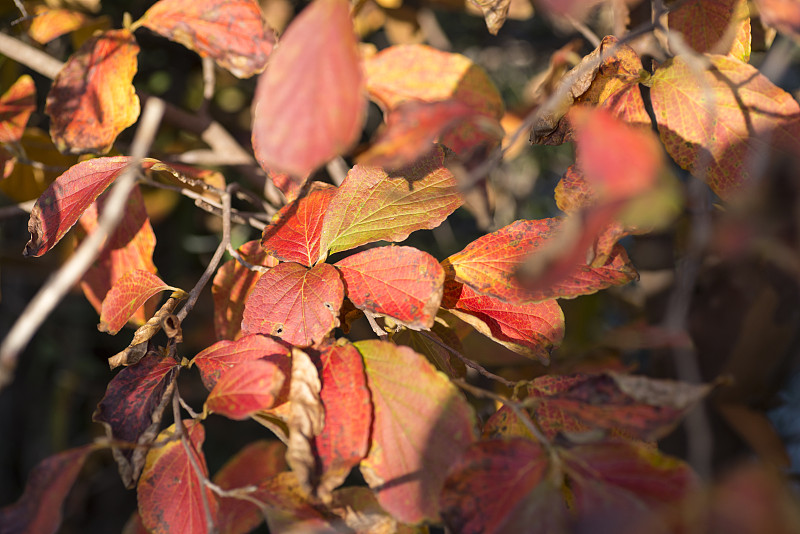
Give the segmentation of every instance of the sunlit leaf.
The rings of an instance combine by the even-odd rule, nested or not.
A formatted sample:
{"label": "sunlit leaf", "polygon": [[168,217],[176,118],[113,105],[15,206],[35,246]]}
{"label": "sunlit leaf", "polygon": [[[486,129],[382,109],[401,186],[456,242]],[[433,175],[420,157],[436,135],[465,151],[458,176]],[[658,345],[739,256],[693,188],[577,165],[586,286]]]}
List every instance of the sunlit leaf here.
{"label": "sunlit leaf", "polygon": [[388,174],[380,168],[357,166],[350,170],[331,202],[323,224],[320,248],[322,254],[338,252],[379,240],[402,241],[414,230],[435,228],[451,213],[460,206],[463,201],[454,176],[445,166],[445,150],[437,146],[429,155],[403,170]]}
{"label": "sunlit leaf", "polygon": [[235,341],[222,340],[214,344],[197,354],[192,360],[192,364],[198,368],[204,385],[209,390],[213,389],[220,376],[235,366],[247,361],[265,359],[278,366],[286,377],[290,371],[289,348],[269,337],[258,334],[244,336]]}
{"label": "sunlit leaf", "polygon": [[127,322],[136,311],[151,297],[162,291],[175,288],[164,283],[157,275],[145,270],[134,270],[128,272],[116,281],[103,300],[98,329],[113,335],[117,333]]}
{"label": "sunlit leaf", "polygon": [[800,5],[793,0],[753,0],[756,6],[761,20],[765,25],[774,27],[781,32],[796,38],[800,38]]}
{"label": "sunlit leaf", "polygon": [[[751,44],[750,18],[746,0],[692,0],[681,4],[669,12],[668,23],[670,31],[677,31],[681,33],[687,45],[699,53],[711,53],[729,55],[747,63],[750,56]],[[736,28],[735,33],[731,33],[729,28],[733,24]]]}
{"label": "sunlit leaf", "polygon": [[35,41],[41,44],[45,44],[55,39],[60,36],[73,31],[85,25],[90,19],[83,13],[69,9],[51,9],[45,6],[36,6],[33,18],[28,29],[28,35]]}
{"label": "sunlit leaf", "polygon": [[380,247],[370,249],[348,257],[335,264],[341,273],[348,297],[357,308],[371,312],[391,317],[410,327],[429,329],[432,325],[442,297],[444,273],[436,259],[424,252],[412,247]]}
{"label": "sunlit leaf", "polygon": [[253,145],[256,157],[265,170],[280,171],[300,177],[305,175],[334,157],[345,152],[358,140],[365,117],[364,85],[356,36],[353,30],[348,1],[343,0],[315,0],[295,18],[281,38],[280,45],[271,56],[268,68],[259,81],[254,104]]}
{"label": "sunlit leaf", "polygon": [[331,523],[339,518],[321,506],[312,504],[308,496],[301,487],[296,475],[291,472],[283,472],[259,484],[257,490],[252,496],[268,505],[267,522],[270,533],[279,534],[298,534],[302,532],[323,532],[331,527]]}
{"label": "sunlit leaf", "polygon": [[242,420],[259,411],[271,408],[275,404],[284,383],[285,376],[274,363],[261,359],[256,359],[239,363],[223,373],[212,389],[206,401],[206,407],[208,411],[237,420]]}
{"label": "sunlit leaf", "polygon": [[274,267],[257,281],[246,301],[242,324],[242,333],[260,333],[270,335],[281,339],[292,345],[304,347],[319,343],[336,325],[339,309],[343,302],[344,288],[339,273],[333,266],[326,264],[319,264],[310,269],[302,265],[289,262]]}
{"label": "sunlit leaf", "polygon": [[56,77],[48,95],[45,111],[51,118],[50,134],[58,149],[65,153],[105,153],[110,149],[119,133],[137,120],[140,111],[139,100],[131,82],[137,70],[137,56],[139,48],[131,32],[125,29],[104,32],[90,39],[69,58]]}
{"label": "sunlit leaf", "polygon": [[275,33],[265,25],[259,5],[255,0],[209,0],[202,2],[187,0],[158,0],[137,23],[193,50],[203,57],[211,57],[219,65],[240,78],[248,78],[264,70],[275,43]]}
{"label": "sunlit leaf", "polygon": [[0,143],[15,143],[21,140],[30,115],[36,108],[36,89],[32,78],[28,75],[22,75],[0,98]]}
{"label": "sunlit leaf", "polygon": [[439,497],[447,470],[474,439],[475,417],[471,407],[452,383],[423,357],[407,347],[397,346],[383,341],[371,340],[354,344],[363,357],[374,408],[374,420],[372,430],[372,443],[367,457],[362,461],[361,470],[367,482],[375,492],[382,507],[398,519],[407,523],[418,523],[425,520],[437,520],[439,516]]}
{"label": "sunlit leaf", "polygon": [[[149,445],[157,435],[166,401],[171,397],[171,384],[179,366],[173,358],[157,353],[149,353],[136,364],[124,368],[110,381],[103,399],[99,403],[93,415],[93,421],[103,424],[109,438],[133,444]],[[132,488],[144,464],[147,447],[135,448],[123,448],[113,447],[112,451],[125,487]]]}

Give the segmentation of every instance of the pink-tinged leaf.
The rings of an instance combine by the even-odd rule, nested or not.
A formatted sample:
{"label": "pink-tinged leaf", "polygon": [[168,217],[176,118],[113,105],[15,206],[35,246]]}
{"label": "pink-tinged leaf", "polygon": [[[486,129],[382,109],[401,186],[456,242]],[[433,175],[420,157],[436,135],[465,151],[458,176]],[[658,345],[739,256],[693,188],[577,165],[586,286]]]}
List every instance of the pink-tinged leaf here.
{"label": "pink-tinged leaf", "polygon": [[341,251],[379,240],[402,242],[412,231],[435,228],[451,213],[463,203],[454,175],[445,167],[446,155],[443,148],[437,146],[429,155],[403,170],[388,174],[382,169],[375,167],[356,166],[351,169],[331,201],[323,225],[320,247],[322,255]]}
{"label": "pink-tinged leaf", "polygon": [[28,75],[22,75],[0,98],[0,143],[15,143],[21,141],[25,127],[31,114],[36,108],[36,89],[32,78]]}
{"label": "pink-tinged leaf", "polygon": [[[281,442],[261,440],[248,445],[227,462],[213,477],[213,482],[226,491],[257,485],[281,472],[286,470],[285,452],[286,448]],[[221,497],[217,525],[221,534],[245,534],[251,531],[264,521],[262,513],[256,505],[246,500],[232,497]]]}
{"label": "pink-tinged leaf", "polygon": [[144,270],[135,270],[127,273],[121,278],[116,281],[103,300],[98,330],[114,335],[122,328],[136,311],[151,297],[162,291],[176,288],[166,284],[156,275]]}
{"label": "pink-tinged leaf", "polygon": [[[95,410],[92,419],[105,427],[106,433],[110,439],[134,444],[147,445],[154,440],[158,432],[162,414],[172,388],[171,384],[179,366],[173,358],[157,353],[148,353],[136,364],[124,368],[110,381],[105,394]],[[147,451],[146,447],[134,449],[113,447],[112,451],[118,467],[122,480],[126,487],[132,488],[142,469]]]}
{"label": "pink-tinged leaf", "polygon": [[381,506],[400,521],[413,524],[428,520],[436,521],[439,517],[439,498],[447,471],[460,455],[475,439],[475,416],[471,407],[454,385],[421,355],[408,348],[377,340],[359,342],[354,344],[364,358],[368,386],[372,395],[374,414],[371,445],[368,456],[361,463],[362,474],[375,493]]}
{"label": "pink-tinged leaf", "polygon": [[247,361],[265,359],[276,365],[285,376],[289,376],[291,365],[288,348],[272,338],[258,334],[244,336],[235,341],[222,340],[212,345],[196,355],[191,363],[199,369],[204,386],[211,391],[221,376],[235,366]]}
{"label": "pink-tinged leaf", "polygon": [[298,176],[296,177],[286,173],[278,172],[266,169],[265,172],[274,185],[283,193],[286,198],[287,202],[291,202],[297,199],[301,193],[310,175]]}
{"label": "pink-tinged leaf", "polygon": [[0,531],[4,534],[49,534],[58,532],[62,519],[62,505],[82,468],[88,455],[96,449],[96,445],[90,444],[53,455],[39,462],[30,473],[22,496],[15,502],[0,509]]}
{"label": "pink-tinged leaf", "polygon": [[260,333],[279,338],[294,346],[305,347],[321,342],[337,324],[338,314],[344,295],[344,287],[339,273],[333,266],[326,264],[319,264],[310,269],[297,263],[283,263],[271,269],[258,280],[246,301],[242,324],[242,333]]}
{"label": "pink-tinged leaf", "polygon": [[444,272],[436,259],[426,253],[411,247],[391,247],[373,248],[348,257],[335,264],[341,273],[348,297],[357,308],[374,313],[389,316],[414,329],[431,329],[442,298]]}
{"label": "pink-tinged leaf", "polygon": [[69,58],[56,77],[48,95],[45,111],[51,118],[50,134],[58,150],[64,153],[80,154],[85,153],[105,153],[109,151],[119,133],[137,121],[140,110],[139,99],[131,82],[137,70],[137,57],[139,48],[132,33],[125,29],[104,32],[89,39]]}
{"label": "pink-tinged leaf", "polygon": [[[137,185],[130,194],[122,219],[93,264],[84,275],[81,281],[81,287],[87,299],[100,315],[103,300],[110,289],[123,275],[132,270],[142,270],[155,274],[157,270],[152,260],[156,242],[155,234],[149,221],[140,189]],[[78,222],[80,228],[87,236],[97,229],[98,209],[102,213],[106,196],[104,193],[84,212]],[[146,310],[147,305],[136,310],[130,319],[141,326],[148,319],[154,310]]]}
{"label": "pink-tinged leaf", "polygon": [[177,532],[209,534],[209,526],[206,521],[203,492],[208,505],[211,518],[216,522],[219,504],[216,494],[204,485],[202,480],[195,471],[192,460],[198,465],[203,476],[208,477],[208,472],[201,448],[205,438],[205,432],[201,423],[186,419],[183,423],[188,435],[189,453],[182,439],[175,439],[175,424],[158,434],[158,441],[166,444],[151,449],[147,455],[146,463],[137,487],[138,509],[145,527],[154,534],[169,534]]}
{"label": "pink-tinged leaf", "polygon": [[488,75],[470,59],[462,55],[440,51],[425,45],[391,46],[365,60],[366,83],[370,96],[386,110],[395,109],[402,101],[415,100],[430,102],[454,100],[465,104],[476,111],[499,119],[503,116],[504,104],[501,96]]}
{"label": "pink-tinged leaf", "polygon": [[794,0],[754,0],[756,6],[762,22],[766,25],[776,28],[779,31],[796,38],[800,37],[800,5]]}
{"label": "pink-tinged leaf", "polygon": [[190,0],[160,0],[152,6],[136,24],[140,24],[155,32],[183,45],[196,52],[202,57],[211,57],[221,67],[226,69],[239,78],[248,78],[264,70],[275,43],[275,33],[266,26],[258,2],[254,0],[208,0],[201,2]]}
{"label": "pink-tinged leaf", "polygon": [[[73,166],[55,180],[37,200],[32,211],[28,226],[31,237],[25,248],[24,255],[38,257],[52,248],[78,220],[83,213],[116,178],[123,171],[130,159],[126,157],[108,157],[84,161]],[[154,160],[142,162],[145,168],[152,167]]]}
{"label": "pink-tinged leaf", "polygon": [[314,494],[324,501],[330,500],[332,490],[342,484],[350,472],[367,454],[372,420],[372,409],[370,393],[367,387],[363,361],[357,349],[351,344],[330,345],[323,350],[318,364],[319,374],[322,385],[320,396],[325,413],[325,422],[322,432],[311,440],[311,446],[317,461],[313,475]]}
{"label": "pink-tinged leaf", "polygon": [[41,44],[45,44],[64,34],[69,33],[80,28],[92,20],[84,14],[80,12],[67,9],[51,9],[44,6],[36,6],[35,10],[35,14],[28,30],[28,35],[35,41]]}
{"label": "pink-tinged leaf", "polygon": [[307,194],[282,208],[276,215],[270,225],[264,228],[261,244],[268,254],[283,261],[293,261],[310,267],[317,261],[320,255],[320,240],[323,219],[327,211],[331,200],[337,191],[335,187],[319,182],[315,182],[311,186]]}
{"label": "pink-tinged leaf", "polygon": [[[214,304],[214,329],[218,340],[233,340],[239,336],[245,303],[250,292],[257,281],[261,277],[261,273],[247,268],[233,258],[222,265],[217,272],[212,283],[212,293]],[[246,243],[239,247],[238,252],[244,260],[253,265],[265,267],[274,267],[280,262],[275,258],[266,254],[259,241],[255,240]]]}
{"label": "pink-tinged leaf", "polygon": [[462,320],[472,325],[478,331],[514,351],[547,364],[552,349],[559,346],[564,336],[564,315],[557,302],[552,300],[526,304],[508,304],[496,298],[477,293],[468,286],[448,279],[445,284],[445,290],[442,306]]}
{"label": "pink-tinged leaf", "polygon": [[297,16],[281,38],[280,45],[271,56],[268,68],[259,80],[254,103],[253,144],[256,157],[263,168],[287,173],[299,177],[304,176],[334,157],[347,151],[359,138],[365,117],[364,83],[356,37],[347,0],[316,0]]}
{"label": "pink-tinged leaf", "polygon": [[[680,32],[683,36],[685,43],[697,52],[729,55],[745,62],[749,60],[751,48],[751,33],[749,12],[746,0],[692,0],[681,4],[669,12],[668,23],[670,31]],[[737,28],[734,34],[729,29],[732,24]]]}
{"label": "pink-tinged leaf", "polygon": [[239,363],[229,370],[222,374],[207,398],[206,405],[207,410],[236,420],[242,420],[259,411],[273,407],[283,386],[286,377],[274,363],[264,360],[258,359]]}
{"label": "pink-tinged leaf", "polygon": [[794,158],[800,151],[800,106],[792,96],[773,84],[755,68],[730,57],[710,56],[711,68],[698,75],[686,59],[679,56],[666,62],[658,68],[652,78],[651,97],[660,135],[669,154],[681,167],[706,180],[711,188],[724,200],[729,200],[748,188],[757,179],[760,163],[776,156],[772,151]]}

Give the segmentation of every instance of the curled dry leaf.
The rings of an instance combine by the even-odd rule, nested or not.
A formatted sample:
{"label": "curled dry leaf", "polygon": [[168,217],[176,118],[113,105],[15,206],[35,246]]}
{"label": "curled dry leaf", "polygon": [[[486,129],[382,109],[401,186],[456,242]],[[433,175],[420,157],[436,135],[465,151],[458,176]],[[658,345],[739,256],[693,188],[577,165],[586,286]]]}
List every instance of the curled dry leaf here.
{"label": "curled dry leaf", "polygon": [[316,488],[319,481],[317,479],[315,454],[312,448],[312,440],[322,432],[325,424],[325,410],[320,399],[321,383],[317,368],[308,355],[297,348],[292,348],[292,366],[289,399],[289,441],[286,459],[304,492],[310,494]]}
{"label": "curled dry leaf", "polygon": [[134,270],[127,273],[115,282],[103,301],[100,317],[99,330],[114,335],[125,325],[133,314],[151,297],[162,291],[169,290],[182,291],[164,283],[157,275],[145,270]]}
{"label": "curled dry leaf", "polygon": [[480,9],[484,16],[488,30],[492,34],[496,36],[508,17],[509,8],[511,4],[511,0],[469,0]]}
{"label": "curled dry leaf", "polygon": [[56,77],[48,95],[45,111],[51,118],[50,134],[59,151],[72,154],[93,153],[103,154],[109,151],[119,133],[137,120],[140,110],[139,99],[132,84],[137,68],[138,47],[132,33],[125,29],[104,32],[87,40],[66,62]]}
{"label": "curled dry leaf", "polygon": [[147,322],[136,330],[130,344],[123,350],[108,359],[109,366],[112,370],[119,366],[126,366],[135,364],[143,357],[148,349],[149,341],[152,337],[162,329],[162,322],[166,320],[173,312],[182,299],[185,298],[185,294],[175,292]]}
{"label": "curled dry leaf", "polygon": [[22,75],[0,98],[0,143],[16,143],[21,141],[26,125],[31,114],[36,108],[36,92],[33,80],[30,75]]}

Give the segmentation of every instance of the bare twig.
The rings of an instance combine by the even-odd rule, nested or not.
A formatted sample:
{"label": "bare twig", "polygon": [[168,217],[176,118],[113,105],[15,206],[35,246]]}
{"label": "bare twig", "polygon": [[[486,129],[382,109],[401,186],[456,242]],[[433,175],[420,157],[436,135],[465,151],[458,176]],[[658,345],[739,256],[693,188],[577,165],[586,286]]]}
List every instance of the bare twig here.
{"label": "bare twig", "polygon": [[203,99],[202,113],[206,115],[209,102],[214,97],[215,83],[215,61],[210,57],[204,57],[202,60],[203,88]]}
{"label": "bare twig", "polygon": [[339,156],[329,161],[326,166],[326,169],[333,182],[336,186],[340,186],[344,180],[349,169],[343,158]]}
{"label": "bare twig", "polygon": [[62,68],[63,63],[44,52],[6,34],[0,32],[0,53],[17,62],[22,64],[47,77],[53,79]]}
{"label": "bare twig", "polygon": [[240,264],[249,270],[259,272],[263,274],[271,270],[267,267],[259,265],[255,265],[248,262],[242,258],[238,251],[234,249],[229,242],[226,249],[229,254]]}
{"label": "bare twig", "polygon": [[596,48],[601,44],[601,40],[594,31],[581,21],[576,19],[570,15],[566,15],[566,20],[590,43]]}
{"label": "bare twig", "polygon": [[112,233],[124,215],[127,199],[136,182],[136,176],[140,171],[141,160],[146,156],[159,125],[164,111],[163,101],[153,101],[145,107],[133,141],[130,161],[118,178],[108,194],[106,208],[99,217],[97,229],[84,240],[75,253],[44,285],[18,318],[8,335],[0,346],[0,390],[11,381],[18,357],[40,325],[71,288],[77,283],[98,255],[108,235]]}
{"label": "bare twig", "polygon": [[368,311],[364,309],[364,314],[367,319],[370,326],[375,334],[384,340],[388,337],[388,333],[379,326],[375,319],[375,315]]}
{"label": "bare twig", "polygon": [[192,409],[184,400],[180,395],[177,395],[178,398],[181,406],[187,411],[191,417],[191,418],[196,420],[197,419],[201,417],[201,414],[199,414]]}
{"label": "bare twig", "polygon": [[505,386],[513,389],[516,385],[515,383],[504,378],[489,371],[477,363],[464,356],[460,352],[439,340],[437,337],[431,335],[424,331],[420,330],[419,333],[436,344],[455,355],[458,358],[467,366],[473,369],[486,378],[497,381]]}

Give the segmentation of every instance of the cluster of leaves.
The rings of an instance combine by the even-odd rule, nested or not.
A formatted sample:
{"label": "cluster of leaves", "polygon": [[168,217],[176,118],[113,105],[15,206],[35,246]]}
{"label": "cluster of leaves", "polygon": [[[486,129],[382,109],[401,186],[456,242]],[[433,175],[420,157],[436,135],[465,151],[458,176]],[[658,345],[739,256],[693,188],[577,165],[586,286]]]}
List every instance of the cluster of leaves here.
{"label": "cluster of leaves", "polygon": [[[421,45],[392,46],[378,52],[360,46],[347,0],[315,0],[294,19],[278,42],[253,0],[160,0],[138,21],[93,35],[69,58],[55,78],[47,99],[51,138],[61,153],[100,155],[71,165],[38,199],[30,215],[27,257],[46,254],[75,226],[83,236],[96,231],[108,189],[133,161],[129,156],[106,156],[121,131],[139,120],[139,99],[132,85],[138,50],[133,32],[141,26],[180,43],[241,78],[260,75],[254,104],[253,149],[258,162],[287,200],[256,240],[243,245],[212,279],[217,342],[190,358],[179,354],[182,315],[174,313],[190,293],[162,281],[152,260],[155,238],[138,188],[129,196],[125,216],[80,284],[100,316],[100,329],[116,335],[129,321],[140,325],[127,349],[110,360],[126,367],[113,377],[93,417],[106,428],[108,440],[51,456],[36,467],[19,502],[0,510],[2,532],[47,532],[58,527],[61,503],[89,453],[110,446],[125,486],[136,488],[139,506],[130,527],[151,532],[247,532],[266,518],[271,531],[424,532],[427,524],[443,523],[453,532],[571,532],[599,520],[620,531],[680,529],[682,521],[713,521],[682,509],[699,482],[686,463],[660,453],[653,443],[670,432],[710,388],[616,373],[549,375],[515,384],[513,400],[466,383],[465,363],[454,325],[464,324],[521,355],[546,363],[564,336],[564,316],[557,302],[632,282],[638,275],[619,239],[647,231],[674,208],[663,153],[706,183],[724,201],[733,201],[760,179],[758,164],[776,152],[793,155],[800,149],[800,105],[749,64],[750,20],[745,1],[685,2],[669,13],[669,33],[680,33],[669,58],[647,71],[633,47],[611,35],[555,84],[547,102],[531,116],[533,143],[575,143],[576,159],[555,190],[564,217],[518,221],[483,236],[441,262],[419,248],[395,245],[417,230],[436,228],[465,201],[462,193],[481,178],[480,167],[502,151],[504,103],[488,76],[468,58]],[[204,421],[210,414],[259,421],[282,441],[252,443],[210,478],[203,453]],[[24,157],[23,132],[36,103],[32,80],[25,75],[0,98],[0,160],[5,178]],[[139,169],[149,184],[168,183],[198,192],[225,206],[232,191],[218,173],[146,158]],[[313,180],[314,172],[334,158],[351,155],[364,127],[368,98],[382,108],[386,122],[338,186]],[[196,366],[209,393],[201,412],[183,420],[177,384],[179,373]],[[502,400],[505,405],[481,424],[461,389]],[[510,2],[479,2],[493,33],[503,24]],[[379,339],[352,341],[340,336],[365,315]],[[541,2],[554,15],[578,16],[591,2]],[[65,33],[86,23],[81,17],[46,11]],[[340,487],[354,468],[359,468],[368,487]],[[172,293],[158,312],[146,302],[164,290]],[[710,496],[708,509],[720,514],[728,500]],[[776,15],[779,29],[796,30],[789,18]],[[162,417],[171,405],[175,423],[163,429]],[[647,110],[640,86],[648,86],[653,120]],[[168,340],[163,348],[152,340],[163,329]],[[328,257],[357,249],[331,264]],[[759,2],[768,21],[770,2]]]}

